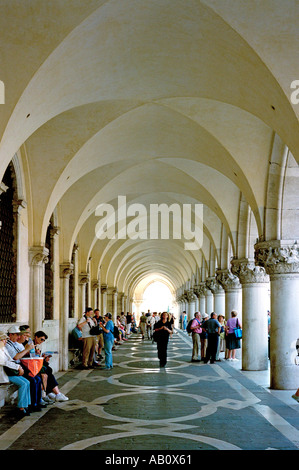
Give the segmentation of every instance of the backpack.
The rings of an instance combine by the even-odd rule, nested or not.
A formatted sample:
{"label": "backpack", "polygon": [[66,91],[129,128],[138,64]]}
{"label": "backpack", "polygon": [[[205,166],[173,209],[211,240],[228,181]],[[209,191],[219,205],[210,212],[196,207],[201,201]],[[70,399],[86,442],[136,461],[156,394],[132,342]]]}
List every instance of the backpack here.
{"label": "backpack", "polygon": [[186,329],[187,333],[190,333],[188,334],[192,333],[191,327],[192,321],[193,323],[194,318],[190,320],[187,325]]}
{"label": "backpack", "polygon": [[[191,334],[192,333],[191,326],[191,325],[195,318],[191,319],[188,323],[188,324],[186,328],[187,333]],[[200,327],[200,323],[197,319],[199,325]]]}

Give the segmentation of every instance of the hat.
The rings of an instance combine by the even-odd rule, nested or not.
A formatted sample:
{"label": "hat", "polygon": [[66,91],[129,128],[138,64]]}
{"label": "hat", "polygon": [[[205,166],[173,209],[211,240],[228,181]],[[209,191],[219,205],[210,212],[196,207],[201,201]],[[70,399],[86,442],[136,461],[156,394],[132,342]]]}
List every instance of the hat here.
{"label": "hat", "polygon": [[203,316],[203,318],[208,318],[209,315],[206,313],[204,313]]}
{"label": "hat", "polygon": [[0,331],[0,341],[2,340],[9,339],[9,338],[5,332],[4,331]]}
{"label": "hat", "polygon": [[13,325],[15,326],[10,327],[8,331],[8,335],[9,334],[21,333],[19,326]]}

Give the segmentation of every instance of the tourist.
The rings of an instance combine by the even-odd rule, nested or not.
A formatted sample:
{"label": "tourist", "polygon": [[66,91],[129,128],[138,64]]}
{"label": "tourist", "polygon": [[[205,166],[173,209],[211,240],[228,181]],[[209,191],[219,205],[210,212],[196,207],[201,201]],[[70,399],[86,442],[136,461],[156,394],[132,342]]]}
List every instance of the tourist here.
{"label": "tourist", "polygon": [[[208,337],[207,333],[203,328],[201,334],[200,332],[201,350],[201,361],[204,361],[206,356],[206,352],[208,339]],[[208,318],[208,314],[206,313],[205,312],[202,316],[202,322],[206,321]]]}
{"label": "tourist", "polygon": [[48,405],[54,402],[52,400],[59,402],[67,401],[70,399],[62,393],[59,389],[57,380],[53,374],[53,371],[49,364],[50,358],[53,356],[50,354],[43,354],[42,349],[42,344],[49,338],[43,331],[39,331],[35,333],[33,342],[36,347],[36,349],[42,358],[44,356],[43,367],[41,371],[41,375],[43,383],[44,394],[43,399]]}
{"label": "tourist", "polygon": [[[21,334],[20,328],[15,325],[8,330],[8,334],[9,338],[6,343],[6,348],[9,354],[14,361],[19,364],[21,363],[21,359],[29,355],[30,351],[33,345],[28,342],[25,347],[21,342],[20,338]],[[47,406],[41,402],[42,398],[42,381],[40,375],[38,374],[33,377],[30,375],[30,371],[23,365],[22,367],[24,370],[24,376],[30,383],[30,390],[31,400],[30,411],[35,412],[41,411],[41,409]]]}
{"label": "tourist", "polygon": [[236,311],[232,311],[231,313],[231,317],[227,321],[225,331],[226,329],[226,347],[228,350],[228,356],[227,360],[233,361],[237,361],[239,360],[235,357],[236,351],[236,349],[240,349],[240,339],[235,337],[235,330],[238,325],[241,329],[243,327],[242,326],[237,317],[238,313]]}
{"label": "tourist", "polygon": [[151,312],[147,318],[146,323],[147,332],[147,336],[149,340],[152,340],[153,334],[153,330],[155,323],[155,318],[153,314]]}
{"label": "tourist", "polygon": [[157,343],[158,357],[160,361],[160,367],[162,368],[166,366],[167,360],[167,348],[170,334],[172,336],[172,328],[170,323],[168,320],[168,313],[164,311],[161,315],[161,319],[154,325],[155,335],[157,339]]}
{"label": "tourist", "polygon": [[0,331],[0,384],[12,383],[18,387],[18,397],[17,410],[19,417],[23,418],[30,415],[29,407],[31,403],[30,388],[30,383],[24,376],[24,370],[21,365],[13,361],[6,348],[6,343],[9,338],[4,331]]}
{"label": "tourist", "polygon": [[215,362],[220,332],[221,330],[221,326],[217,319],[217,314],[214,312],[212,312],[209,319],[203,323],[202,328],[207,332],[208,338],[207,337],[208,342],[207,346],[205,359],[204,361],[206,364],[210,360],[211,365]]}
{"label": "tourist", "polygon": [[145,336],[147,325],[147,318],[144,312],[142,312],[142,315],[141,315],[139,324],[140,332],[142,335],[142,340],[146,339],[145,338]]}
{"label": "tourist", "polygon": [[193,321],[192,321],[190,329],[191,329],[192,337],[193,348],[192,353],[192,362],[200,362],[199,356],[200,346],[200,335],[202,332],[201,324],[200,319],[201,321],[201,316],[200,312],[195,312]]}
{"label": "tourist", "polygon": [[109,370],[113,368],[113,359],[112,350],[114,342],[114,324],[112,320],[112,316],[111,313],[106,313],[105,317],[104,315],[104,320],[105,324],[101,323],[100,324],[103,330],[104,340],[105,362],[105,370]]}
{"label": "tourist", "polygon": [[92,319],[94,313],[92,308],[87,308],[86,312],[78,322],[77,326],[82,332],[82,339],[83,345],[82,356],[82,369],[88,369],[93,368],[94,356],[96,344],[96,339],[95,335],[91,335],[90,330],[93,326],[96,326],[96,321]]}
{"label": "tourist", "polygon": [[219,358],[220,352],[225,352],[226,345],[225,344],[225,327],[226,323],[223,315],[219,314],[221,315],[218,315],[218,320],[221,326],[220,334],[218,344],[216,356],[216,361],[219,362],[222,360]]}

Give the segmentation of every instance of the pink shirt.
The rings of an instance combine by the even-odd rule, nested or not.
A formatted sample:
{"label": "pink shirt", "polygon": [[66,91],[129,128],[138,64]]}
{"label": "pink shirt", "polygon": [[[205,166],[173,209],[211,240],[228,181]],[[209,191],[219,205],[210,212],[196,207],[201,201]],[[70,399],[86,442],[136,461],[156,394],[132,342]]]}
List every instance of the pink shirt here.
{"label": "pink shirt", "polygon": [[[191,324],[192,333],[193,332],[200,334],[202,331],[202,329],[201,329],[199,320],[196,319],[195,318]],[[194,329],[192,328],[197,327]]]}
{"label": "pink shirt", "polygon": [[238,324],[241,328],[241,324],[237,317],[231,317],[233,318],[229,318],[227,321],[228,334],[233,333],[235,328],[237,327],[237,321],[238,323]]}

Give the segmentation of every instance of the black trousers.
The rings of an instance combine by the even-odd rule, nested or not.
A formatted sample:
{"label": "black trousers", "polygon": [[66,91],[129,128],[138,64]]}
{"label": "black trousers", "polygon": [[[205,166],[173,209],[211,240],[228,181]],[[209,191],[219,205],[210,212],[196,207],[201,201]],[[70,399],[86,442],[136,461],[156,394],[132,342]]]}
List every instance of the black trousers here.
{"label": "black trousers", "polygon": [[206,353],[206,357],[204,362],[206,363],[210,360],[211,363],[215,362],[218,345],[219,337],[218,333],[208,333],[208,341]]}
{"label": "black trousers", "polygon": [[160,361],[160,366],[163,367],[166,365],[167,361],[167,354],[168,338],[164,339],[165,338],[158,340],[157,344],[158,356],[158,357]]}

